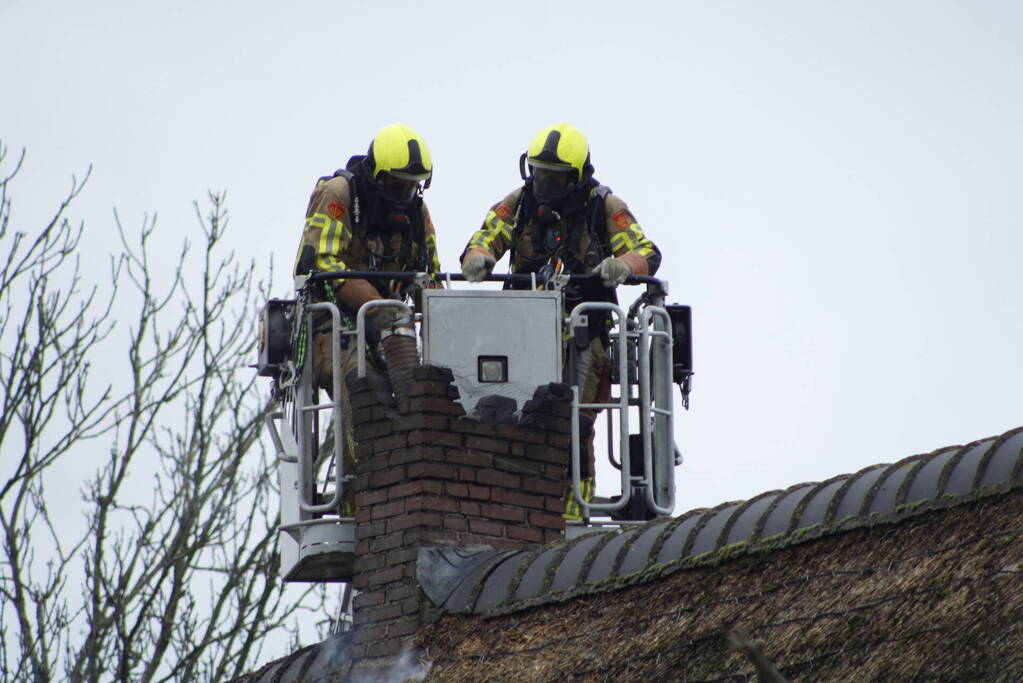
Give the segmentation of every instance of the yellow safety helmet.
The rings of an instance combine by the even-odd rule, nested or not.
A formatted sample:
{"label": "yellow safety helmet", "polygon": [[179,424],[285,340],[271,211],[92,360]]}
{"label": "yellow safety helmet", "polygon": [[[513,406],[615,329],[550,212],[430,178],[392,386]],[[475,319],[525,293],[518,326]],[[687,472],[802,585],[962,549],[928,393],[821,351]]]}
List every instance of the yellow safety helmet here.
{"label": "yellow safety helmet", "polygon": [[574,181],[578,182],[593,172],[587,140],[580,130],[565,122],[559,122],[544,128],[533,138],[521,160],[520,171],[525,179],[526,164],[533,168],[543,168],[553,170],[565,170],[572,169],[576,171]]}
{"label": "yellow safety helmet", "polygon": [[432,160],[429,150],[421,136],[404,124],[396,123],[382,127],[371,143],[366,159],[367,168],[373,180],[389,184],[398,179],[405,181],[404,185],[415,192],[422,181],[424,188],[429,187],[432,176]]}

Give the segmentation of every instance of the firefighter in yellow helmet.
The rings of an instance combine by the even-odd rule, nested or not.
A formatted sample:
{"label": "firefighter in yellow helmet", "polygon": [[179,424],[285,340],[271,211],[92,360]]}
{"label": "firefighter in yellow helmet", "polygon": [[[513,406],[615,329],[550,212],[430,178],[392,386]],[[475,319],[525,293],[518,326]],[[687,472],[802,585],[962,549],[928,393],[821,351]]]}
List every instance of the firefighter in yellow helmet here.
{"label": "firefighter in yellow helmet", "polygon": [[[374,136],[366,155],[352,156],[344,168],[319,179],[310,198],[294,270],[296,275],[344,271],[419,272],[440,273],[435,230],[422,195],[431,182],[433,167],[430,153],[422,137],[403,123],[386,125]],[[343,324],[352,328],[359,308],[367,301],[384,298],[402,298],[408,292],[399,282],[380,278],[330,280],[312,292],[317,299],[334,301],[341,311]],[[381,365],[382,356],[389,359],[414,357],[416,345],[413,322],[396,314],[394,308],[379,308],[366,317],[366,336],[374,360]],[[317,386],[332,391],[330,318],[324,315],[315,319],[311,353]],[[355,346],[346,335],[341,352],[342,388],[346,376],[356,367]],[[351,410],[344,387],[341,398],[344,422],[351,427]],[[345,431],[347,454],[355,452],[351,429]],[[399,383],[391,370],[397,364],[392,362],[388,368],[393,386]]]}
{"label": "firefighter in yellow helmet", "polygon": [[[615,288],[631,275],[655,275],[661,260],[660,250],[646,237],[626,203],[594,179],[588,143],[584,135],[575,127],[563,122],[545,127],[534,137],[520,160],[520,174],[524,183],[490,208],[481,227],[470,239],[461,257],[462,273],[469,281],[479,281],[486,277],[505,253],[510,252],[510,270],[514,273],[543,273],[599,274],[599,279],[564,290],[567,312],[583,301],[616,301]],[[607,317],[592,314],[589,318],[591,344],[579,356],[579,382],[584,403],[603,402],[608,394],[610,370],[607,355]],[[590,455],[581,462],[585,499],[592,499],[594,462],[592,448],[592,432],[595,410],[580,410],[580,437]],[[581,513],[571,493],[566,496],[566,519],[581,519]],[[565,381],[571,383],[569,363],[565,362]]]}

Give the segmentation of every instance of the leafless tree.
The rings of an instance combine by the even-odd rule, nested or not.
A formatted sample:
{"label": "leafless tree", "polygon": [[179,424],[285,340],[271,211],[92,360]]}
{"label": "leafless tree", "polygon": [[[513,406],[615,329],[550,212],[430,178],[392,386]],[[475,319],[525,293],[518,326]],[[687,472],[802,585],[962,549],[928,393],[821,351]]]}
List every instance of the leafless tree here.
{"label": "leafless tree", "polygon": [[[223,194],[210,194],[206,212],[195,205],[203,243],[195,250],[186,242],[171,261],[156,246],[156,217],[147,217],[134,235],[116,221],[122,247],[110,259],[110,292],[84,282],[78,251],[86,228],[67,219],[68,208],[88,179],[75,179],[53,216],[41,230],[13,230],[11,188],[24,160],[24,152],[11,169],[5,148],[0,148],[0,297],[0,643],[0,680],[225,680],[255,667],[268,634],[292,639],[298,619],[323,619],[310,589],[284,598],[275,546],[276,498],[273,464],[259,439],[267,404],[252,370],[256,303],[262,296],[253,265],[239,266],[222,242],[227,224]],[[70,467],[93,472],[76,489],[51,485]]]}

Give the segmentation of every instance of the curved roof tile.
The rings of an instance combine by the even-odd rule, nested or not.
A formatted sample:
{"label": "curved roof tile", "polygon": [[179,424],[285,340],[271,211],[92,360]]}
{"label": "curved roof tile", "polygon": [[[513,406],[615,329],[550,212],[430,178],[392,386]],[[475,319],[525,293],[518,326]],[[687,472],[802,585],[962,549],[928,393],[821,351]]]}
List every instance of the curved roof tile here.
{"label": "curved roof tile", "polygon": [[566,544],[494,555],[473,568],[442,605],[448,612],[501,612],[610,587],[699,562],[706,554],[725,553],[735,547],[783,543],[805,536],[809,530],[818,535],[868,522],[894,520],[930,507],[951,505],[1023,484],[1023,427],[993,438],[913,456],[890,465],[878,465],[822,482],[798,484],[784,491],[771,491],[746,501],[725,503],[713,509],[695,509],[676,518],[662,518],[615,532],[585,535]]}
{"label": "curved roof tile", "polygon": [[954,457],[958,449],[944,449],[928,459],[922,459],[918,462],[916,470],[911,477],[911,481],[906,498],[911,501],[934,497],[937,492],[942,490],[941,483],[942,473],[950,460]]}
{"label": "curved roof tile", "polygon": [[1023,430],[1006,439],[991,450],[985,457],[986,461],[983,465],[984,470],[979,482],[974,484],[982,487],[995,484],[1000,481],[1014,478],[1018,463],[1020,464],[1018,455],[1023,449]]}
{"label": "curved roof tile", "polygon": [[696,531],[688,554],[697,555],[717,549],[722,534],[731,518],[741,508],[741,503],[732,503],[715,509],[718,511],[704,517],[704,524]]}
{"label": "curved roof tile", "polygon": [[948,464],[949,472],[943,491],[951,495],[962,495],[968,493],[973,487],[979,464],[984,453],[990,448],[992,440],[964,446]]}
{"label": "curved roof tile", "polygon": [[760,529],[759,538],[763,539],[786,533],[789,529],[795,514],[801,503],[815,488],[815,484],[800,484],[788,489],[780,495],[765,513],[762,522],[758,522]]}
{"label": "curved roof tile", "polygon": [[624,576],[641,571],[650,564],[652,557],[651,551],[665,529],[670,518],[665,518],[646,525],[645,529],[630,543],[619,552],[619,560],[616,572],[617,576]]}
{"label": "curved roof tile", "polygon": [[689,545],[688,540],[694,528],[698,526],[707,511],[703,510],[694,510],[673,520],[669,524],[657,555],[656,563],[663,564],[683,555],[684,549]]}
{"label": "curved roof tile", "polygon": [[845,489],[836,493],[835,500],[835,508],[828,519],[832,520],[840,520],[852,516],[859,515],[875,485],[888,469],[887,465],[873,465],[851,476],[846,482]]}
{"label": "curved roof tile", "polygon": [[552,563],[558,556],[563,554],[563,547],[548,547],[526,567],[526,571],[522,574],[514,594],[516,598],[522,600],[531,598],[536,596],[549,587],[547,580],[548,570]]}
{"label": "curved roof tile", "polygon": [[552,591],[564,591],[575,587],[582,573],[587,566],[586,561],[592,549],[604,539],[602,534],[589,534],[580,539],[577,543],[570,545],[557,570],[552,586]]}
{"label": "curved roof tile", "polygon": [[606,543],[594,549],[595,553],[593,561],[587,574],[586,582],[591,583],[599,582],[610,578],[614,572],[619,551],[637,534],[638,527],[634,527],[615,534],[609,534]]}
{"label": "curved roof tile", "polygon": [[802,500],[793,520],[793,525],[790,525],[790,531],[809,527],[824,523],[827,519],[832,502],[838,492],[845,488],[850,478],[848,475],[819,484],[811,493]]}
{"label": "curved roof tile", "polygon": [[288,656],[270,663],[258,670],[235,679],[231,683],[297,683],[305,681],[347,680],[351,633],[345,633],[331,636],[323,641],[301,649]]}
{"label": "curved roof tile", "polygon": [[758,522],[763,515],[780,495],[776,491],[767,493],[751,499],[741,506],[723,531],[725,535],[724,544],[727,545],[754,540]]}
{"label": "curved roof tile", "polygon": [[[510,598],[510,588],[513,584],[514,579],[527,564],[531,558],[529,554],[520,552],[509,557],[495,568],[484,581],[474,605],[466,612],[481,612],[489,610]],[[445,607],[451,611],[459,611],[451,609],[445,602]]]}

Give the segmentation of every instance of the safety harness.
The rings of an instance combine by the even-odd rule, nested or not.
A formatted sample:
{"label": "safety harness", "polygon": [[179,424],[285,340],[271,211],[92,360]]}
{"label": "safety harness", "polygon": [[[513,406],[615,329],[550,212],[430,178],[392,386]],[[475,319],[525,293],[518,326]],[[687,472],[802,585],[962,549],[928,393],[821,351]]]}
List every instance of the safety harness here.
{"label": "safety harness", "polygon": [[[513,271],[517,273],[543,273],[546,267],[560,260],[568,274],[585,274],[592,271],[605,257],[611,255],[606,218],[606,198],[611,192],[610,188],[591,179],[588,191],[573,198],[586,214],[581,226],[559,216],[545,225],[543,212],[550,209],[539,204],[532,190],[531,180],[527,179],[515,214],[510,257]],[[618,304],[615,288],[604,287],[599,279],[570,285],[564,288],[565,311],[570,311],[579,303],[586,301],[604,301]],[[534,256],[516,267],[516,246],[531,223],[533,227],[532,242]],[[589,315],[589,330],[591,336],[607,337],[608,314]],[[589,237],[589,244],[581,259],[577,256],[584,230]],[[506,283],[505,288],[524,288],[529,285],[519,283]],[[567,223],[568,234],[554,234]],[[575,208],[570,205],[564,213],[570,212]]]}
{"label": "safety harness", "polygon": [[[377,270],[383,263],[397,263],[403,271],[424,272],[428,270],[429,256],[425,238],[425,228],[422,216],[422,196],[415,196],[407,207],[384,214],[383,208],[372,185],[362,182],[361,167],[366,155],[357,155],[350,158],[345,167],[337,170],[331,175],[319,177],[318,184],[340,176],[349,183],[351,200],[352,233],[370,256],[369,270]],[[342,327],[353,328],[355,313],[336,298],[333,287],[328,281],[320,281],[317,287],[304,289],[300,294],[308,304],[317,299],[333,303],[339,309]],[[380,293],[381,298],[388,298],[391,293],[409,294],[400,283],[393,283],[381,278],[368,278],[369,283]],[[308,347],[305,322],[301,322],[294,350],[298,368],[304,364]],[[318,314],[315,323],[318,333],[329,319],[325,314]],[[375,250],[369,242],[375,235],[383,245],[382,251]],[[394,234],[399,234],[401,239],[400,248],[396,250],[392,243]],[[367,356],[374,364],[378,361],[374,350],[367,348]],[[419,245],[415,261],[410,262],[413,245]],[[342,337],[342,346],[347,348],[348,338]],[[307,275],[313,275],[317,270],[309,268]]]}
{"label": "safety harness", "polygon": [[[534,256],[524,262],[515,272],[535,272],[555,259],[560,259],[572,274],[583,274],[597,265],[610,251],[605,214],[606,198],[611,189],[592,180],[584,201],[586,214],[582,227],[590,238],[589,247],[581,262],[577,255],[583,232],[576,227],[564,235],[552,235],[564,221],[548,207],[538,204],[532,189],[532,180],[528,179],[524,185],[522,195],[515,214],[510,258],[514,268],[516,257],[516,247],[528,224],[533,223],[532,243]],[[561,213],[571,212],[571,207]]]}
{"label": "safety harness", "polygon": [[[353,232],[373,260],[371,269],[378,267],[380,263],[395,262],[406,266],[412,265],[415,272],[422,272],[427,269],[428,257],[425,247],[425,228],[422,218],[422,198],[419,194],[413,198],[408,207],[384,213],[373,186],[364,184],[360,171],[366,155],[351,156],[345,168],[336,170],[333,175],[321,177],[318,182],[324,182],[336,177],[343,177],[351,187]],[[378,236],[385,247],[379,252],[374,250],[368,241],[371,236]],[[391,244],[394,233],[399,233],[401,237],[400,251],[396,252]],[[415,263],[409,263],[409,257],[414,244],[420,245]]]}

